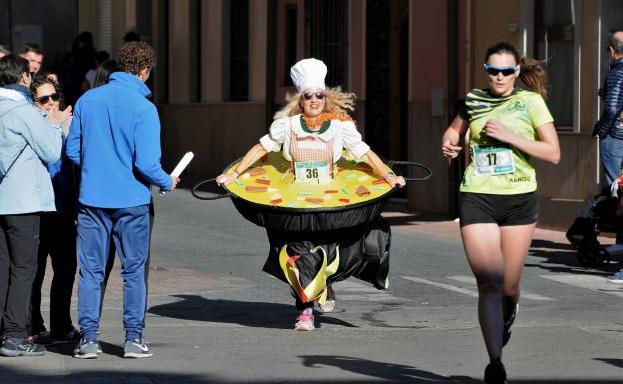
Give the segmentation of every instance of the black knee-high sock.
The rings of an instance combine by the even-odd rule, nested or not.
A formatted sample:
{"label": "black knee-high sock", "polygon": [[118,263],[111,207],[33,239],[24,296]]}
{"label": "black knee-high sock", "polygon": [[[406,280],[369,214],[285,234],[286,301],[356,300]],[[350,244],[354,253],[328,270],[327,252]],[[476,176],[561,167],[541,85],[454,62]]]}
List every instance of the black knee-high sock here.
{"label": "black knee-high sock", "polygon": [[513,315],[515,311],[517,302],[516,298],[512,296],[503,296],[502,299],[502,306],[504,322],[507,322]]}
{"label": "black knee-high sock", "polygon": [[501,358],[502,354],[503,334],[503,323],[502,298],[500,290],[483,287],[479,291],[479,298],[478,307],[479,320],[484,340],[490,360],[493,361]]}

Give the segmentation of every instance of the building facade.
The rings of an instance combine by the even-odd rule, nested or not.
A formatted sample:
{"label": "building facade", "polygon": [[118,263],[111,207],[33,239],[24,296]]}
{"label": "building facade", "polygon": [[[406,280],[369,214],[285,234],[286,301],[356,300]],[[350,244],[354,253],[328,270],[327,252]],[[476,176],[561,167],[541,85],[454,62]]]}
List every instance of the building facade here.
{"label": "building facade", "polygon": [[[598,142],[589,135],[602,109],[597,94],[608,68],[609,58],[605,49],[608,29],[623,26],[623,2],[616,0],[444,0],[85,0],[69,2],[75,31],[93,31],[97,48],[117,52],[124,33],[132,29],[156,47],[159,62],[153,74],[154,96],[162,115],[164,160],[171,166],[188,149],[197,155],[186,178],[193,180],[217,175],[226,165],[240,156],[264,134],[286,93],[292,91],[288,68],[302,57],[315,57],[325,61],[329,69],[327,85],[341,87],[358,95],[355,118],[370,147],[386,158],[417,161],[429,165],[435,174],[429,182],[410,185],[402,194],[411,210],[454,215],[457,210],[457,192],[463,166],[442,160],[439,149],[441,135],[455,115],[457,106],[470,88],[487,86],[482,64],[486,47],[500,40],[514,43],[522,53],[544,61],[551,82],[548,104],[556,120],[562,148],[562,162],[555,166],[536,161],[541,209],[541,226],[567,227],[588,197],[597,192],[599,183]],[[27,0],[0,0],[0,4],[12,5],[9,19],[18,20],[16,4],[28,4]],[[0,39],[16,41],[15,27]]]}

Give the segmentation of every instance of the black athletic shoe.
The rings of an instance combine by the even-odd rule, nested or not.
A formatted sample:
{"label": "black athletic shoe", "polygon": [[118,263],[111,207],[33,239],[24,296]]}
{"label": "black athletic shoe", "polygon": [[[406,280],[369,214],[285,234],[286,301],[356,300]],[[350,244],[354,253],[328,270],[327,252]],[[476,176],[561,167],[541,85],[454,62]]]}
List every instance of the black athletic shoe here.
{"label": "black athletic shoe", "polygon": [[79,343],[81,339],[81,336],[80,331],[74,328],[69,332],[63,336],[59,336],[52,334],[53,341],[52,343],[53,345],[71,343]]}
{"label": "black athletic shoe", "polygon": [[486,367],[484,376],[484,380],[486,384],[509,384],[506,380],[506,371],[504,366],[500,359],[497,359],[492,362]]}
{"label": "black athletic shoe", "polygon": [[509,319],[508,319],[504,321],[503,336],[503,346],[506,346],[510,339],[511,335],[511,328],[513,324],[515,321],[518,311],[518,303],[517,303]]}
{"label": "black athletic shoe", "polygon": [[44,346],[30,341],[26,338],[16,338],[8,336],[4,338],[0,347],[0,355],[8,357],[27,356],[41,356],[45,354],[46,350]]}

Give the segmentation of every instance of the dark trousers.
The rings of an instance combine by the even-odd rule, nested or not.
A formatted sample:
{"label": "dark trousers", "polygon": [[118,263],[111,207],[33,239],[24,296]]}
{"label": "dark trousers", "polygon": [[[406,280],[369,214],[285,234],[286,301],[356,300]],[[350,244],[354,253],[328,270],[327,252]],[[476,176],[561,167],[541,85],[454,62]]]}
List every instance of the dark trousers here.
{"label": "dark trousers", "polygon": [[50,294],[50,330],[53,337],[63,337],[74,329],[70,313],[71,299],[77,266],[76,245],[76,235],[75,214],[55,213],[43,214],[41,220],[41,231],[37,262],[38,266],[34,282],[31,303],[31,334],[37,334],[46,330],[40,309],[41,299],[41,290],[45,274],[48,254],[50,256],[53,273]]}
{"label": "dark trousers", "polygon": [[0,314],[2,318],[2,327],[4,336],[15,337],[26,337],[28,332],[30,298],[37,265],[36,261],[39,240],[40,218],[40,212],[20,215],[0,215]]}

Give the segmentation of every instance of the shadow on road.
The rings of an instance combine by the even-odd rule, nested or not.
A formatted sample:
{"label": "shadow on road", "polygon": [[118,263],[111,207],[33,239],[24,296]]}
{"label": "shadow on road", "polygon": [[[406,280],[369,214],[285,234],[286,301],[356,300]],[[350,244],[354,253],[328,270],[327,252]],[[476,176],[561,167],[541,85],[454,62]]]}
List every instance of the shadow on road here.
{"label": "shadow on road", "polygon": [[299,356],[303,361],[303,365],[307,367],[318,368],[325,366],[337,367],[343,370],[394,382],[405,383],[462,383],[466,384],[477,383],[481,383],[481,381],[467,376],[455,376],[447,377],[406,365],[381,362],[345,356],[315,355],[307,355],[305,356]]}
{"label": "shadow on road", "polygon": [[[196,295],[171,295],[182,300],[172,303],[155,306],[148,309],[149,313],[165,317],[187,320],[238,324],[242,326],[284,329],[292,329],[296,312],[295,306],[276,303],[239,301],[218,299],[212,300]],[[333,317],[320,314],[318,317],[320,328],[323,323],[351,327],[357,327],[352,324]]]}
{"label": "shadow on road", "polygon": [[[29,371],[19,370],[9,366],[10,358],[0,358],[0,369],[2,373],[2,382],[17,384],[61,384],[144,383],[173,384],[266,384],[273,383],[318,384],[337,384],[408,383],[422,384],[441,383],[454,383],[469,384],[482,383],[480,380],[465,376],[453,376],[447,377],[406,365],[386,363],[340,356],[313,356],[300,356],[307,367],[316,368],[323,366],[334,366],[348,371],[370,376],[370,379],[364,378],[356,380],[352,378],[344,379],[316,379],[309,372],[301,373],[305,378],[294,379],[286,378],[256,379],[252,380],[228,379],[214,375],[204,374],[183,374],[171,372],[158,372],[143,370],[124,371],[111,369],[102,369],[57,375],[46,375]],[[553,380],[523,379],[515,380],[511,379],[513,384],[610,384],[621,383],[620,379],[605,380],[593,379],[569,379]],[[276,368],[279,362],[275,362]]]}
{"label": "shadow on road", "polygon": [[[67,343],[63,344],[50,345],[46,346],[48,353],[54,353],[62,355],[69,356],[73,357],[75,348],[77,343]],[[113,344],[103,341],[99,341],[101,347],[104,354],[117,356],[118,357],[123,358],[124,352],[123,346]]]}
{"label": "shadow on road", "polygon": [[601,361],[605,363],[609,364],[616,367],[623,368],[623,359],[605,358],[596,358],[593,360]]}
{"label": "shadow on road", "polygon": [[72,383],[87,384],[97,384],[108,383],[112,384],[121,383],[147,383],[170,384],[197,384],[220,383],[224,384],[230,382],[208,375],[199,375],[168,373],[157,373],[146,371],[132,371],[96,370],[88,372],[71,373],[62,375],[49,375],[33,374],[33,372],[23,372],[1,365],[0,366],[2,370],[2,382],[16,384],[48,384],[57,383],[68,384]]}
{"label": "shadow on road", "polygon": [[529,255],[543,259],[542,264],[526,263],[526,267],[531,267],[543,269],[553,272],[562,273],[568,273],[594,275],[604,276],[619,268],[619,263],[613,264],[605,265],[600,269],[587,268],[579,264],[577,257],[577,251],[569,244],[549,241],[549,240],[536,239],[532,241],[529,251]]}

